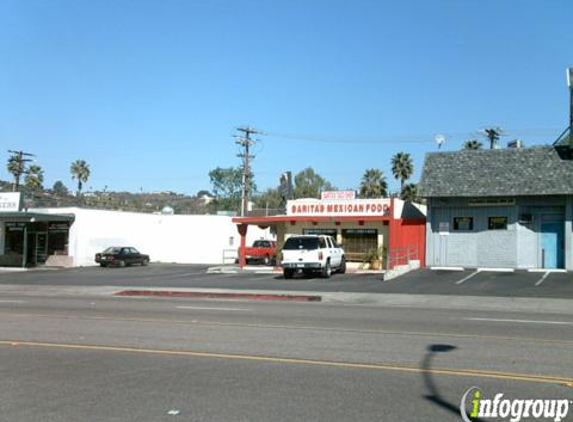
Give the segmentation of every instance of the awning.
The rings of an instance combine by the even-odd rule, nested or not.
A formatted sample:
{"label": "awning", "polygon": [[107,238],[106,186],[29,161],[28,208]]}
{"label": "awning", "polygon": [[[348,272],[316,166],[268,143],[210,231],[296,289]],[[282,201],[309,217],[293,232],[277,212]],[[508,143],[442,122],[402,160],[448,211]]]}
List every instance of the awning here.
{"label": "awning", "polygon": [[15,212],[0,212],[0,221],[5,222],[22,222],[26,223],[28,222],[32,223],[37,222],[73,222],[76,217],[72,214],[52,214],[32,212],[28,212],[22,211],[18,212],[14,211]]}

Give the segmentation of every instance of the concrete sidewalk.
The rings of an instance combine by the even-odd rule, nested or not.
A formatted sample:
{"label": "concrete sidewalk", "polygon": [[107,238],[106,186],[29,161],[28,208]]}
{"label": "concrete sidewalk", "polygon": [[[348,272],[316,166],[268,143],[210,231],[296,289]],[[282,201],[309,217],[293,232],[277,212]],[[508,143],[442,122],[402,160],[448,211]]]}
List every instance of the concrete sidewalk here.
{"label": "concrete sidewalk", "polygon": [[[450,309],[476,311],[531,312],[535,313],[573,315],[573,299],[525,298],[457,296],[406,294],[356,293],[304,291],[248,290],[192,288],[179,288],[108,286],[40,286],[7,284],[0,286],[0,300],[15,296],[44,297],[75,297],[82,296],[94,298],[103,297],[116,297],[120,300],[127,300],[116,295],[123,291],[152,292],[162,292],[156,296],[170,296],[176,298],[177,294],[186,292],[191,293],[222,295],[229,296],[224,300],[247,300],[240,297],[245,295],[274,296],[280,295],[289,296],[305,296],[320,297],[321,303],[359,305],[377,307],[388,307],[434,309]],[[135,297],[128,300],[147,300]],[[222,300],[216,299],[201,299],[203,300]]]}

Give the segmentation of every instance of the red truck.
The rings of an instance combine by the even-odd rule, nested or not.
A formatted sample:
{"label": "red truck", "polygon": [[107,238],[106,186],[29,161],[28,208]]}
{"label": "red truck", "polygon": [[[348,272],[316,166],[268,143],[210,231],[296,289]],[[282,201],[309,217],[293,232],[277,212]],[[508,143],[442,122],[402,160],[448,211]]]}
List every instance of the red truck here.
{"label": "red truck", "polygon": [[266,265],[271,265],[274,261],[277,248],[277,244],[276,241],[264,240],[256,240],[251,247],[245,248],[245,254],[247,262],[250,261],[258,261],[263,263]]}

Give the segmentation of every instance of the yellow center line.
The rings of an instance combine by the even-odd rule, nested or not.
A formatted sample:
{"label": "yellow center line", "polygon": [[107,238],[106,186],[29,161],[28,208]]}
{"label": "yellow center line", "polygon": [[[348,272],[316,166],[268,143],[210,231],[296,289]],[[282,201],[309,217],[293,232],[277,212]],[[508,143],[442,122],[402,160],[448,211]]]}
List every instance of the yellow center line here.
{"label": "yellow center line", "polygon": [[138,318],[99,316],[91,316],[60,314],[39,314],[23,313],[21,314],[10,314],[19,317],[37,317],[46,318],[46,317],[83,320],[154,323],[182,324],[186,325],[207,326],[271,329],[310,330],[332,332],[385,335],[427,337],[438,337],[468,339],[507,341],[555,344],[569,346],[573,346],[573,340],[561,340],[504,336],[479,335],[450,333],[403,331],[393,331],[327,327],[311,326],[279,325],[273,325],[209,321]]}
{"label": "yellow center line", "polygon": [[30,341],[8,340],[0,340],[0,346],[48,348],[91,351],[117,352],[169,356],[175,356],[196,357],[216,359],[239,360],[287,364],[308,365],[349,369],[359,369],[429,374],[451,376],[471,377],[512,380],[517,381],[564,385],[573,388],[573,378],[568,378],[548,376],[467,369],[439,368],[424,368],[409,366],[387,364],[361,363],[292,358],[287,358],[267,356],[234,354],[193,351],[187,350],[170,350],[104,345],[89,345]]}

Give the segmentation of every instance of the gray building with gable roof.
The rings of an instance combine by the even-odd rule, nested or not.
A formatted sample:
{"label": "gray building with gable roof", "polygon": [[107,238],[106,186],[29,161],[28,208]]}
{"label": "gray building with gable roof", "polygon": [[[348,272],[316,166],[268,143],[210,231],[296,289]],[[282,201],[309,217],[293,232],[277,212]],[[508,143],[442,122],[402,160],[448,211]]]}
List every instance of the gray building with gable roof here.
{"label": "gray building with gable roof", "polygon": [[486,150],[467,150],[426,154],[419,188],[421,196],[427,198],[426,262],[427,266],[449,266],[529,269],[538,268],[557,268],[573,270],[573,171],[572,148],[566,145],[551,147],[517,148]]}

